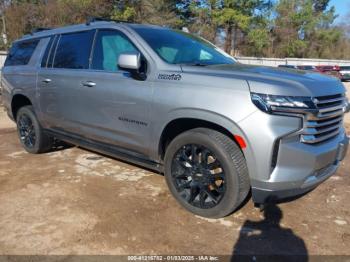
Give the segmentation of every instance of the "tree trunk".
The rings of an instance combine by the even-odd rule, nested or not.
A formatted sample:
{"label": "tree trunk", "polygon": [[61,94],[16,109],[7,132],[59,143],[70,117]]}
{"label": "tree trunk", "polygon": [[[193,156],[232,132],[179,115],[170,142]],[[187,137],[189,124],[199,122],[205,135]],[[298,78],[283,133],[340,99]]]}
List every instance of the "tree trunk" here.
{"label": "tree trunk", "polygon": [[217,34],[218,28],[215,26],[213,26],[213,30],[212,35],[213,33],[212,38],[212,44],[213,42],[216,46],[217,42],[216,44]]}
{"label": "tree trunk", "polygon": [[233,28],[232,25],[228,25],[226,29],[226,35],[225,44],[224,48],[226,53],[230,54],[232,47]]}
{"label": "tree trunk", "polygon": [[2,29],[0,29],[1,31],[1,38],[3,38],[3,42],[6,46],[7,42],[6,28],[5,13],[5,3],[6,2],[2,1],[4,3],[0,4],[0,16],[2,25]]}
{"label": "tree trunk", "polygon": [[232,44],[232,50],[229,50],[233,52],[231,53],[230,54],[234,56],[236,55],[237,43],[237,36],[238,30],[237,26],[235,26],[233,31]]}
{"label": "tree trunk", "polygon": [[1,37],[3,38],[3,42],[6,46],[7,44],[7,35],[5,16],[4,12],[2,12],[1,16],[3,28],[2,27],[2,32]]}

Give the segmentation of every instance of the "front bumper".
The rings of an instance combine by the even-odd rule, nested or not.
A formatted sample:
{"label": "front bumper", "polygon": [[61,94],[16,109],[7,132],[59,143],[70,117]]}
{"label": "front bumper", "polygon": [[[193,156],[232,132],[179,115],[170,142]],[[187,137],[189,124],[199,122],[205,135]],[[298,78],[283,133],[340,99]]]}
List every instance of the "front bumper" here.
{"label": "front bumper", "polygon": [[275,199],[279,200],[299,195],[309,191],[316,187],[321,183],[334,174],[345,156],[348,148],[349,140],[345,132],[345,128],[341,126],[337,135],[321,142],[312,144],[301,142],[301,137],[304,132],[304,123],[302,118],[298,117],[275,115],[269,115],[258,110],[254,113],[239,123],[242,130],[244,130],[244,137],[247,142],[247,148],[244,149],[244,153],[247,163],[252,191],[253,202],[262,203]]}
{"label": "front bumper", "polygon": [[[312,190],[335,173],[339,166],[341,161],[345,158],[349,143],[349,139],[344,132],[336,138],[323,145],[316,146],[315,150],[300,150],[298,154],[294,155],[294,159],[289,157],[290,166],[294,171],[288,170],[288,166],[284,166],[281,171],[277,165],[269,180],[270,181],[256,181],[255,186],[252,187],[252,196],[255,203],[277,202],[286,199],[302,195]],[[280,159],[279,161],[282,166],[286,164],[287,159]],[[299,161],[306,159],[303,164]],[[310,145],[303,145],[306,147],[310,147]]]}

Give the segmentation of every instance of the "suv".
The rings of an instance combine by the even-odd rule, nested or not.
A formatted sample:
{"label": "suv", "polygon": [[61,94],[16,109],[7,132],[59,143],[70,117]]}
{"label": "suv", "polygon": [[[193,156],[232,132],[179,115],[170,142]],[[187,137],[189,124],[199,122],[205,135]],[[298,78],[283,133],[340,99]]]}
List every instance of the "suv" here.
{"label": "suv", "polygon": [[300,65],[296,67],[301,70],[313,71],[317,72],[316,67],[317,66],[311,65]]}
{"label": "suv", "polygon": [[340,66],[340,70],[339,73],[341,77],[342,82],[343,81],[347,81],[350,80],[350,66]]}
{"label": "suv", "polygon": [[333,76],[340,79],[341,77],[340,72],[339,74],[340,69],[339,66],[335,66],[319,65],[321,66],[316,66],[316,71],[320,72],[320,73]]}
{"label": "suv", "polygon": [[284,68],[293,69],[297,69],[299,68],[295,65],[288,65],[282,64],[284,65],[278,65],[279,68]]}
{"label": "suv", "polygon": [[197,36],[163,27],[107,21],[92,21],[85,24],[37,32],[26,36],[14,42],[3,69],[2,82],[4,89],[3,100],[9,116],[17,123],[19,139],[26,150],[31,153],[42,153],[50,150],[55,140],[65,141],[152,169],[164,174],[171,193],[185,208],[200,216],[215,218],[226,216],[238,208],[251,190],[253,201],[257,204],[280,200],[308,192],[335,173],[346,153],[349,141],[343,126],[343,114],[348,110],[344,87],[340,81],[328,76],[306,71],[289,71],[266,67],[242,65],[210,43]]}

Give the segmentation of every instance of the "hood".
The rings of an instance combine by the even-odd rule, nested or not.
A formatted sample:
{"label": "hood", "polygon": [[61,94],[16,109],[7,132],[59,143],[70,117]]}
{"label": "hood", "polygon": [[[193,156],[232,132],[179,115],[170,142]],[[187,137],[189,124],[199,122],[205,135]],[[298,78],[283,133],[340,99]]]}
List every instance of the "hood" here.
{"label": "hood", "polygon": [[230,65],[217,65],[201,67],[197,66],[183,66],[182,69],[184,73],[188,72],[189,73],[201,74],[240,79],[248,81],[251,92],[261,93],[275,95],[302,96],[309,96],[313,97],[344,93],[346,91],[340,80],[334,77],[310,71],[297,70],[285,68],[280,68],[246,65],[237,63]]}

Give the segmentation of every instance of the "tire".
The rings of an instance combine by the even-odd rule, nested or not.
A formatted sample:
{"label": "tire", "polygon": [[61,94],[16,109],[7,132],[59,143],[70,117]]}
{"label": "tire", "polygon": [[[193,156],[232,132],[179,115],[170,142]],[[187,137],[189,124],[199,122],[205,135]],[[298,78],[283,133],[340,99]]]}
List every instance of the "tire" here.
{"label": "tire", "polygon": [[219,218],[224,217],[232,213],[246,198],[250,190],[250,184],[246,162],[242,152],[235,142],[225,135],[217,131],[205,128],[197,128],[185,132],[177,136],[169,145],[166,151],[165,158],[165,176],[167,184],[172,194],[179,203],[188,210],[193,213],[200,216],[210,218]]}
{"label": "tire", "polygon": [[37,119],[32,106],[24,106],[19,109],[17,113],[16,119],[18,135],[21,143],[24,149],[28,152],[34,154],[44,153],[49,151],[52,147],[53,143],[53,139],[47,134],[44,131]]}

